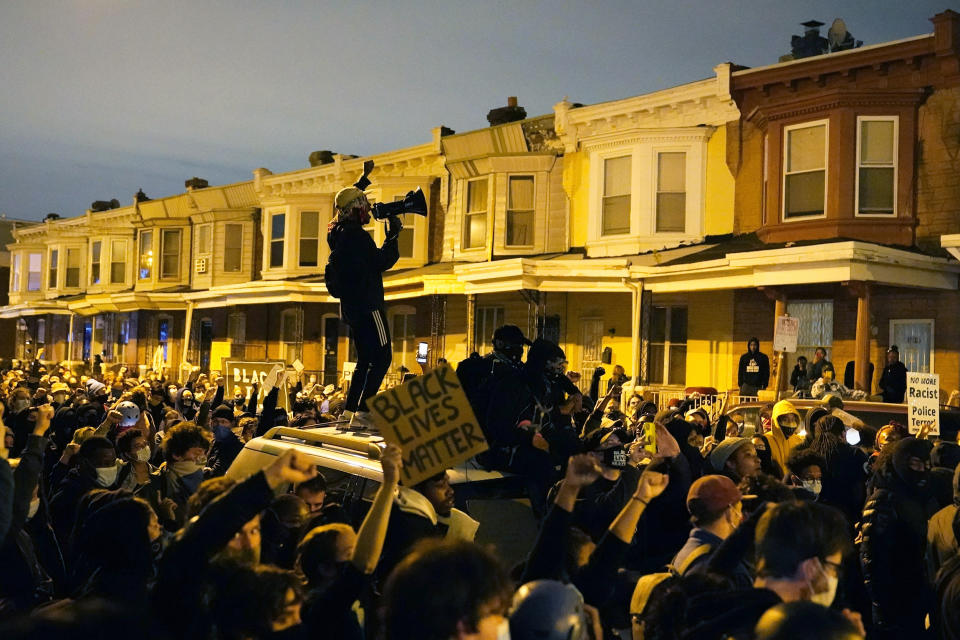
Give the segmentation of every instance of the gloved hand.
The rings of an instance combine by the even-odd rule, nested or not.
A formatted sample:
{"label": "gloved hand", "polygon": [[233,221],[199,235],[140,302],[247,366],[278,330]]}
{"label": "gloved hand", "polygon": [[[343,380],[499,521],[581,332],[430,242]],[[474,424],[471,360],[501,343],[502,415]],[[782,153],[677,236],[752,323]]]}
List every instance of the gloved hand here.
{"label": "gloved hand", "polygon": [[390,216],[388,219],[388,223],[387,238],[392,239],[398,237],[403,227],[403,223],[398,216]]}

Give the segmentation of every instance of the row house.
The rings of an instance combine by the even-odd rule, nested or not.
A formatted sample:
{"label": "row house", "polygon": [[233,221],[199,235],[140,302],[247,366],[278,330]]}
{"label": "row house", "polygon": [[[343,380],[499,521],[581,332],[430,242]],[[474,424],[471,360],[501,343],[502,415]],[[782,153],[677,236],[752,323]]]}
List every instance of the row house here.
{"label": "row house", "polygon": [[[571,367],[589,373],[596,365],[621,365],[649,388],[735,387],[737,359],[752,335],[770,352],[775,316],[785,313],[802,318],[799,352],[786,355],[782,368],[823,345],[842,374],[849,364],[857,385],[874,390],[887,346],[896,343],[911,370],[940,372],[945,389],[960,386],[960,343],[948,319],[959,310],[960,243],[960,181],[954,165],[960,143],[959,15],[949,10],[934,17],[931,35],[749,69],[725,62],[706,79],[634,97],[586,106],[563,100],[548,114],[528,118],[512,105],[515,116],[483,129],[457,134],[439,126],[425,144],[371,156],[376,165],[367,194],[372,201],[393,201],[419,186],[427,197],[428,215],[405,217],[398,264],[383,277],[394,347],[393,375],[415,366],[417,342],[429,343],[432,362],[442,356],[452,362],[489,349],[494,328],[507,322],[563,345]],[[337,190],[355,181],[366,158],[320,153],[311,167],[280,174],[255,168],[251,182],[212,187],[191,180],[185,193],[19,229],[11,246],[10,301],[0,315],[25,322],[18,355],[42,354],[47,360],[102,358],[114,362],[147,362],[158,346],[174,369],[184,362],[218,370],[225,359],[300,361],[327,381],[335,381],[356,353],[321,276],[328,252],[324,238]],[[373,221],[367,229],[379,246],[385,226]]]}

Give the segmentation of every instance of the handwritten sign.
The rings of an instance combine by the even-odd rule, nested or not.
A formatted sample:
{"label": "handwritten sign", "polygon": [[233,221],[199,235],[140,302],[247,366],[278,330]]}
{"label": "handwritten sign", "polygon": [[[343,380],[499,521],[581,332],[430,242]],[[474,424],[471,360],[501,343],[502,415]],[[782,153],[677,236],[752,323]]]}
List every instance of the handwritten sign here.
{"label": "handwritten sign", "polygon": [[776,320],[774,335],[773,346],[774,351],[793,353],[797,351],[797,347],[799,328],[799,318],[787,316],[779,316]]}
{"label": "handwritten sign", "polygon": [[476,455],[488,449],[483,433],[453,369],[448,366],[444,366],[381,393],[368,401],[374,421],[380,429],[385,440],[402,448],[402,484],[412,486]]}
{"label": "handwritten sign", "polygon": [[[242,390],[244,397],[248,397],[254,384],[258,385],[259,393],[259,403],[263,400],[263,395],[264,380],[275,365],[285,366],[284,361],[238,361],[225,359],[223,363],[223,370],[226,381],[225,395],[229,398],[234,397],[235,391],[238,387]],[[289,402],[285,384],[281,384],[281,388],[278,397],[277,406],[287,410]]]}
{"label": "handwritten sign", "polygon": [[928,433],[932,435],[939,435],[939,374],[908,372],[907,379],[908,429],[910,434],[914,434],[920,431],[925,425],[930,425]]}

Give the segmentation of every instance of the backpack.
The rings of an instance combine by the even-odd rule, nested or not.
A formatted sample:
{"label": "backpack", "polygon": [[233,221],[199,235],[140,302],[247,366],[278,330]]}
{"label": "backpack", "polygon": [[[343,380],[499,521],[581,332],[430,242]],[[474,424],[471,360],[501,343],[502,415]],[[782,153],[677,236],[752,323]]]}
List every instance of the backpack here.
{"label": "backpack", "polygon": [[646,612],[647,606],[655,588],[669,579],[679,579],[683,577],[696,560],[712,551],[712,545],[705,543],[695,548],[679,566],[667,565],[666,570],[641,576],[636,584],[631,599],[630,612],[633,619],[642,618]]}
{"label": "backpack", "polygon": [[330,254],[324,270],[324,282],[328,292],[331,296],[337,299],[341,299],[343,292],[342,277],[338,252],[334,249]]}

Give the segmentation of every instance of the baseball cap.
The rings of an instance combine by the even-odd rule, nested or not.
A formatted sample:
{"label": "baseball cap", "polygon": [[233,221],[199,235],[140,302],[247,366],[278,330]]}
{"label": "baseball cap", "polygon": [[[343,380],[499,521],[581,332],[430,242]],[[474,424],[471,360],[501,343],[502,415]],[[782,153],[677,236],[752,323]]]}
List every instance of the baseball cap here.
{"label": "baseball cap", "polygon": [[361,190],[354,186],[350,186],[342,189],[336,194],[335,201],[335,205],[338,209],[343,210],[351,203],[358,198],[364,195]]}
{"label": "baseball cap", "polygon": [[688,510],[692,513],[696,512],[716,513],[720,512],[741,500],[743,496],[731,479],[723,475],[714,474],[701,477],[692,483],[688,492],[686,502]]}
{"label": "baseball cap", "polygon": [[890,345],[887,350],[888,353],[893,352],[895,353],[899,353],[899,349],[897,345]]}
{"label": "baseball cap", "polygon": [[532,345],[533,343],[524,336],[520,328],[515,325],[504,325],[495,329],[493,336],[493,340],[498,340],[512,344]]}
{"label": "baseball cap", "polygon": [[711,453],[709,458],[712,467],[718,471],[723,470],[728,459],[742,446],[749,444],[751,440],[741,437],[734,437],[732,438],[727,438],[717,445]]}

